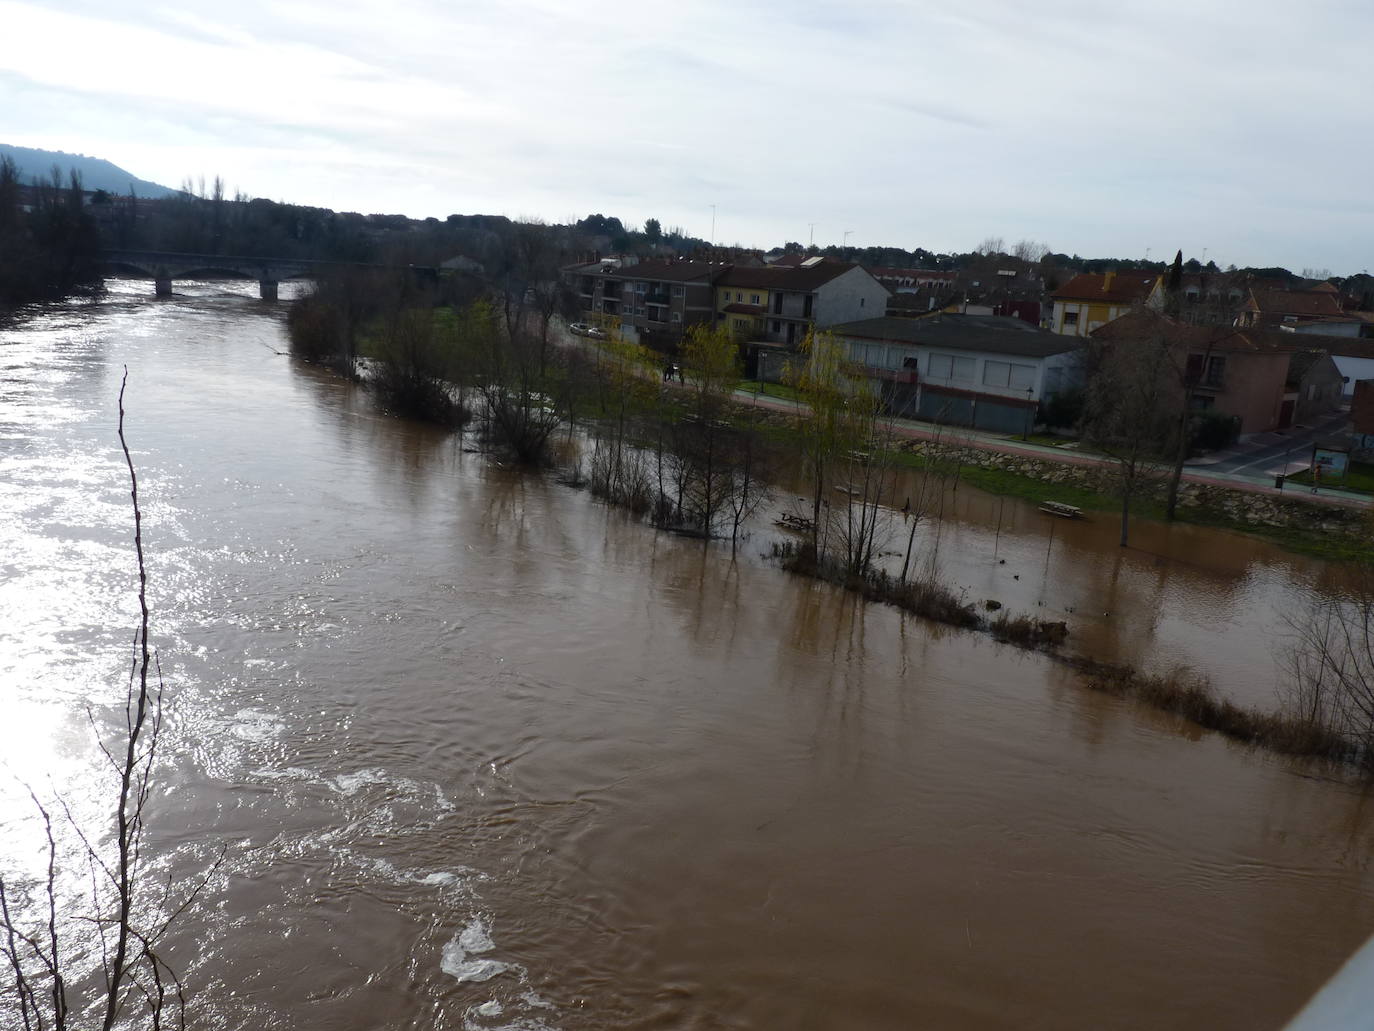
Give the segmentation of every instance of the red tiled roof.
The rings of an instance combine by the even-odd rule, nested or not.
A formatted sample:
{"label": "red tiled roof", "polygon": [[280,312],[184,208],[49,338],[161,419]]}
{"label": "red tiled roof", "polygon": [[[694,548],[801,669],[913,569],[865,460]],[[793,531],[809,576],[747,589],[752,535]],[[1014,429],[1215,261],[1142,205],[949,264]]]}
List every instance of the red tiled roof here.
{"label": "red tiled roof", "polygon": [[1098,328],[1091,335],[1096,339],[1127,341],[1159,333],[1167,334],[1169,339],[1192,350],[1208,350],[1220,353],[1285,353],[1319,351],[1335,354],[1358,353],[1360,344],[1374,344],[1374,341],[1360,341],[1355,339],[1285,331],[1273,328],[1240,328],[1229,326],[1199,326],[1183,323],[1153,311],[1129,313]]}
{"label": "red tiled roof", "polygon": [[1092,274],[1079,274],[1052,295],[1054,299],[1076,301],[1093,301],[1117,304],[1129,304],[1148,297],[1160,278],[1156,273],[1119,272],[1102,275]]}
{"label": "red tiled roof", "polygon": [[1314,318],[1339,316],[1343,314],[1336,294],[1320,290],[1251,289],[1247,310],[1274,315],[1292,315],[1297,317]]}

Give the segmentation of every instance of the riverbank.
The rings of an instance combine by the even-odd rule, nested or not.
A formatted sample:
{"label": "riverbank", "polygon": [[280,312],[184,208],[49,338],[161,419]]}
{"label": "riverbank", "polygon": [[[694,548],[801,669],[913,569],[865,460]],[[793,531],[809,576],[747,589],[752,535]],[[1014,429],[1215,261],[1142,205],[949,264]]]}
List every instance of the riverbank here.
{"label": "riverbank", "polygon": [[[1185,475],[1175,521],[1254,535],[1295,553],[1335,561],[1374,561],[1374,509],[1356,502],[1310,494],[1302,490],[1261,490],[1201,481]],[[1039,503],[1051,500],[1119,518],[1121,502],[1114,489],[1115,470],[1111,466],[1072,455],[1047,459],[989,445],[956,429],[935,428],[918,436],[903,435],[904,426],[893,420],[891,446],[884,457],[905,467],[953,476],[991,494]],[[794,449],[800,439],[796,427],[801,409],[737,396],[733,397],[736,412],[750,412],[749,418],[762,423],[769,438],[782,449]],[[1166,472],[1162,470],[1137,486],[1138,496],[1131,505],[1131,518],[1165,523]]]}
{"label": "riverbank", "polygon": [[[690,383],[668,383],[646,360],[646,352],[628,347],[564,351],[565,361],[540,363],[509,392],[511,411],[546,426],[536,460],[517,451],[521,461],[535,465],[555,464],[548,447],[556,423],[566,426],[568,447],[558,477],[671,532],[704,538],[724,535],[737,544],[740,529],[767,492],[761,482],[796,473],[797,456],[824,447],[816,482],[796,487],[818,528],[804,548],[785,545],[777,555],[790,571],[841,585],[850,592],[944,624],[979,631],[1029,650],[1055,653],[1071,633],[1070,621],[1004,610],[998,594],[980,594],[986,615],[937,572],[938,528],[927,571],[906,577],[916,528],[923,520],[943,528],[947,502],[963,483],[994,495],[1034,502],[1055,501],[1117,517],[1120,502],[1113,495],[1115,468],[1099,460],[1056,462],[979,446],[976,437],[948,427],[936,436],[901,434],[895,424],[850,402],[837,405],[836,426],[819,429],[807,406],[763,404],[758,396],[741,399],[731,377],[703,375],[698,355]],[[1152,675],[1136,667],[1153,661],[1109,662],[1091,645],[1072,658],[1097,676],[1090,686],[1187,718],[1238,741],[1316,759],[1360,763],[1364,745],[1301,721],[1215,698],[1202,676]],[[1320,557],[1361,558],[1371,554],[1363,510],[1344,505],[1313,505],[1300,497],[1279,498],[1189,481],[1179,497],[1185,522],[1247,532]],[[914,519],[900,576],[884,566],[879,523],[889,524],[899,513]],[[1163,514],[1163,470],[1138,487],[1133,519]],[[517,435],[500,418],[487,420],[491,443],[509,448]],[[588,469],[573,442],[574,424],[587,431]],[[918,477],[899,477],[902,469],[919,471]]]}

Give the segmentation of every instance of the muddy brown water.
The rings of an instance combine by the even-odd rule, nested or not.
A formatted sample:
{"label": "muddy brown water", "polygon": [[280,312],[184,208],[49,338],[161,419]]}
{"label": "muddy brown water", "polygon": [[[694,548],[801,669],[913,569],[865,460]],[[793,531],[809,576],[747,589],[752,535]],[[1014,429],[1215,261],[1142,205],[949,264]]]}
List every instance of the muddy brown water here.
{"label": "muddy brown water", "polygon": [[[1370,800],[1360,787],[1087,691],[1045,658],[900,615],[773,569],[760,531],[739,554],[657,533],[552,480],[497,467],[453,438],[380,415],[356,389],[286,357],[280,310],[229,284],[190,284],[173,300],[155,303],[147,283],[115,283],[106,301],[31,309],[0,332],[0,677],[7,713],[0,735],[7,765],[61,786],[94,820],[98,769],[82,705],[108,719],[134,617],[126,492],[113,427],[119,375],[129,365],[129,430],[146,497],[154,618],[173,702],[153,843],[162,867],[184,880],[227,847],[225,871],[178,927],[173,950],[189,981],[198,1028],[1276,1028],[1374,928]],[[1284,608],[1336,574],[1235,534],[1142,525],[1125,555],[1104,520],[1050,524],[1032,509],[962,488],[939,523],[939,565],[971,595],[1066,614],[1081,650],[1134,661],[1198,664],[1228,693],[1269,705],[1276,680],[1271,642]],[[26,805],[9,781],[0,791],[0,862],[24,870],[35,856]]]}

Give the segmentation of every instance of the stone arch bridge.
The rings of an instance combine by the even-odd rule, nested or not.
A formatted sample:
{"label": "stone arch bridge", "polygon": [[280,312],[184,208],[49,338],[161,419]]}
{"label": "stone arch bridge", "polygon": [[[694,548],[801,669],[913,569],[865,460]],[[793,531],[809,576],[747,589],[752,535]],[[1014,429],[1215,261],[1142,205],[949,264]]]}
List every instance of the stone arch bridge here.
{"label": "stone arch bridge", "polygon": [[347,268],[389,270],[405,268],[417,278],[426,281],[437,281],[438,270],[432,267],[416,266],[401,266],[335,261],[202,254],[126,249],[106,249],[101,252],[102,263],[110,269],[140,275],[154,280],[156,297],[171,296],[173,281],[206,274],[229,275],[239,278],[257,278],[262,299],[274,301],[278,298],[278,285],[283,279],[314,278],[323,272]]}

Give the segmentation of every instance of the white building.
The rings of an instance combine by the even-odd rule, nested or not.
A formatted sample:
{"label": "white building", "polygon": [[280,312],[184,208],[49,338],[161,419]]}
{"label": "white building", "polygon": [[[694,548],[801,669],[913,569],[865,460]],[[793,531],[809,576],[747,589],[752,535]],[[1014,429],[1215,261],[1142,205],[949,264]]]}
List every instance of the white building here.
{"label": "white building", "polygon": [[1081,341],[1034,327],[1018,318],[944,313],[924,318],[876,318],[834,326],[831,331],[844,342],[851,360],[866,367],[874,378],[884,382],[884,392],[893,411],[899,415],[1002,432],[1023,432],[1033,424],[1039,403],[1078,383]]}

